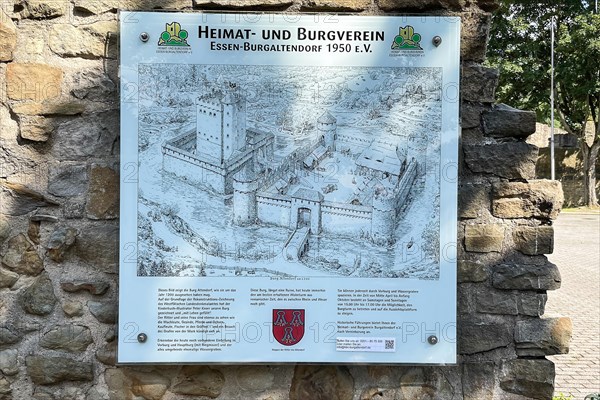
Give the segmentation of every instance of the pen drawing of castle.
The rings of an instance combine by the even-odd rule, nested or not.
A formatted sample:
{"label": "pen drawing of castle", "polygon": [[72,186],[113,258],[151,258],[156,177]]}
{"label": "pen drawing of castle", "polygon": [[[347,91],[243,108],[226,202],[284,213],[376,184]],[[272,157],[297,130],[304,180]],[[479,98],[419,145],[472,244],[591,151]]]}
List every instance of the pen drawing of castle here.
{"label": "pen drawing of castle", "polygon": [[442,68],[323,67],[139,64],[138,154],[139,158],[138,209],[138,276],[337,277],[439,279],[439,216]]}

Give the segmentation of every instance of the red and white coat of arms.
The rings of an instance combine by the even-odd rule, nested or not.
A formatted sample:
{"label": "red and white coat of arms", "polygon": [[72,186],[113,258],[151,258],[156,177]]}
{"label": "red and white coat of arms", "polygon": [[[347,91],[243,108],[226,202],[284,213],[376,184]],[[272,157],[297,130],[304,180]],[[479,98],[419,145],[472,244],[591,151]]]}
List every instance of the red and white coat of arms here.
{"label": "red and white coat of arms", "polygon": [[292,346],[300,342],[304,335],[305,329],[305,309],[273,309],[272,326],[273,337],[281,344],[287,346]]}

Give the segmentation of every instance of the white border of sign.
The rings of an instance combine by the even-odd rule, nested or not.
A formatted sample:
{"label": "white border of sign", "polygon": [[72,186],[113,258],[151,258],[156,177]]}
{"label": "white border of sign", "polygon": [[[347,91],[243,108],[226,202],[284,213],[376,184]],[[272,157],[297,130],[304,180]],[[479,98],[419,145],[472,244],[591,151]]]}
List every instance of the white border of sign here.
{"label": "white border of sign", "polygon": [[[457,178],[459,132],[459,69],[460,19],[456,17],[391,17],[316,15],[120,12],[121,41],[121,185],[119,329],[118,363],[301,363],[456,364],[456,278]],[[155,63],[191,64],[392,67],[438,67],[443,69],[440,187],[440,253],[439,280],[368,278],[312,278],[301,280],[274,280],[269,278],[151,277],[137,275],[138,205],[138,177],[143,171],[138,170],[138,65]],[[199,26],[252,31],[258,35],[228,41],[264,43],[259,37],[262,29],[286,29],[297,34],[297,27],[328,32],[347,31],[380,31],[385,33],[385,41],[368,41],[371,46],[369,54],[357,54],[354,49],[356,37],[344,36],[341,43],[351,43],[352,52],[308,54],[276,51],[261,52],[227,51],[210,51],[212,39],[199,36]],[[235,288],[235,298],[226,314],[231,317],[222,332],[212,333],[211,340],[202,342],[198,335],[158,333],[158,290],[188,290],[208,287],[223,291]],[[394,321],[393,329],[376,328],[371,334],[337,334],[336,290],[347,290],[371,289],[417,291],[410,299],[417,312],[366,313],[352,317],[364,322]],[[251,288],[284,289],[289,288],[324,289],[328,300],[317,305],[297,303],[273,303],[259,309],[249,307]],[[293,346],[281,346],[272,336],[272,309],[305,309],[306,323],[303,341]],[[175,21],[189,32],[186,39],[189,46],[161,52],[157,42],[166,25]],[[421,52],[392,52],[390,44],[403,26],[411,26],[421,35]],[[317,44],[325,47],[332,43],[326,34]],[[285,44],[306,44],[293,35]],[[219,350],[204,345],[216,338]],[[433,42],[437,35],[443,40],[437,47]],[[140,39],[143,34],[150,36],[146,43]]]}

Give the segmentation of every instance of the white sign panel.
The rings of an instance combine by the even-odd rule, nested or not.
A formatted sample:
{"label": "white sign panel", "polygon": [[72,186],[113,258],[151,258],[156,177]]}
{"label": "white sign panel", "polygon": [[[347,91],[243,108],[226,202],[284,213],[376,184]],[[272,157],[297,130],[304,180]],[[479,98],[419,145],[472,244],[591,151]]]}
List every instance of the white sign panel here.
{"label": "white sign panel", "polygon": [[166,13],[121,12],[121,222],[119,338],[119,363],[250,363],[299,362],[322,363],[456,363],[456,261],[459,46],[460,20],[453,17],[383,17],[312,15]]}

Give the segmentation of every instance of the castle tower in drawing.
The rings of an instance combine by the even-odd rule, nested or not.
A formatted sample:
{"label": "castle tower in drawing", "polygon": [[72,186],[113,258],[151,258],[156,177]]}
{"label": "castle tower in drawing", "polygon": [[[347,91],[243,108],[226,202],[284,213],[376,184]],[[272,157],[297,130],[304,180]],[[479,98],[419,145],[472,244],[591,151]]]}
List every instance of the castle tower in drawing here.
{"label": "castle tower in drawing", "polygon": [[371,232],[373,236],[373,239],[377,241],[378,239],[389,240],[393,238],[394,232],[396,225],[396,198],[383,187],[378,187],[374,196],[372,205],[373,211],[371,226]]}
{"label": "castle tower in drawing", "polygon": [[269,162],[273,156],[274,134],[246,126],[246,100],[234,83],[224,89],[214,90],[199,97],[196,101],[196,128],[172,139],[166,141],[162,147],[163,157],[163,168],[167,171],[184,178],[188,181],[210,189],[221,194],[233,194],[234,175],[247,167],[254,171],[260,171],[265,168],[254,164]]}
{"label": "castle tower in drawing", "polygon": [[330,151],[335,151],[336,149],[335,143],[337,127],[337,122],[336,118],[331,115],[327,110],[317,120],[317,127],[319,134],[323,139],[325,147]]}
{"label": "castle tower in drawing", "polygon": [[233,222],[238,225],[247,225],[255,223],[257,218],[257,211],[256,192],[258,188],[257,177],[251,163],[247,163],[233,178]]}
{"label": "castle tower in drawing", "polygon": [[197,144],[196,151],[198,155],[213,159],[223,165],[235,152],[241,150],[246,144],[246,102],[233,85],[218,96],[211,94],[200,97],[197,101]]}

